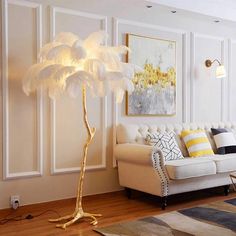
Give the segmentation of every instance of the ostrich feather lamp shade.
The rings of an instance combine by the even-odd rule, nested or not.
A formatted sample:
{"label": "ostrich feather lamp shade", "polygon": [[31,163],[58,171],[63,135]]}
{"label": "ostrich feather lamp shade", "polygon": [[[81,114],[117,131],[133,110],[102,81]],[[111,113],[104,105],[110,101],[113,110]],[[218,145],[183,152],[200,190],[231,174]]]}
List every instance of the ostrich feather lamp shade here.
{"label": "ostrich feather lamp shade", "polygon": [[59,222],[63,220],[67,221],[66,223],[57,225],[57,227],[65,228],[80,219],[85,217],[92,219],[91,224],[96,225],[97,221],[96,217],[102,215],[88,213],[84,212],[82,206],[82,196],[83,182],[85,171],[88,147],[92,140],[95,134],[95,128],[91,128],[88,121],[86,101],[87,89],[89,89],[92,95],[100,97],[106,96],[110,91],[114,93],[117,103],[121,103],[124,95],[125,91],[132,92],[134,88],[131,80],[134,76],[136,71],[141,69],[132,64],[121,62],[120,58],[121,54],[125,54],[130,50],[125,46],[121,46],[115,47],[103,46],[108,36],[105,32],[101,31],[90,34],[85,40],[80,39],[77,35],[68,32],[58,34],[53,41],[45,45],[40,51],[39,58],[41,62],[31,66],[27,72],[23,81],[23,90],[28,95],[32,92],[36,91],[39,87],[47,90],[50,98],[54,99],[67,92],[70,96],[75,97],[82,91],[83,120],[88,134],[86,143],[84,144],[83,155],[81,162],[81,168],[78,186],[75,211],[71,215],[49,220],[51,222]]}

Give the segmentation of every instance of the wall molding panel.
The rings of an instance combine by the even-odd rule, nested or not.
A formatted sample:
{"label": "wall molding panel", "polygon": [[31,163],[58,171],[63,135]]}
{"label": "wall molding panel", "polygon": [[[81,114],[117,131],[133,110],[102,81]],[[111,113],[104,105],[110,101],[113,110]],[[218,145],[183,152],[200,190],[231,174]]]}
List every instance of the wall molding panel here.
{"label": "wall molding panel", "polygon": [[37,117],[37,171],[28,171],[22,172],[10,173],[9,152],[10,147],[9,142],[9,125],[10,127],[9,118],[9,85],[8,87],[9,69],[8,63],[9,55],[9,47],[8,40],[9,42],[8,27],[9,26],[8,17],[9,10],[8,8],[10,4],[23,7],[35,9],[36,11],[36,29],[37,51],[37,55],[42,45],[42,13],[41,4],[20,0],[3,0],[2,3],[2,66],[2,77],[3,107],[3,177],[5,180],[12,179],[30,177],[37,176],[41,176],[43,172],[43,110],[42,91],[37,91],[37,111],[36,109]]}
{"label": "wall molding panel", "polygon": [[[182,94],[182,122],[187,122],[188,118],[187,99],[187,45],[188,35],[187,31],[184,31],[184,30],[167,27],[156,25],[143,23],[114,17],[113,20],[113,44],[114,46],[118,46],[119,42],[119,29],[120,25],[127,25],[141,27],[147,29],[159,30],[165,32],[176,33],[182,36]],[[117,126],[119,122],[118,113],[118,106],[115,102],[114,96],[113,98],[113,150],[114,150],[116,144],[116,126]],[[114,154],[114,151],[113,152],[113,167],[116,167],[117,165]],[[178,48],[178,43],[177,46]]]}
{"label": "wall molding panel", "polygon": [[[220,53],[221,55],[219,59],[224,64],[225,60],[225,56],[226,50],[225,51],[226,46],[226,42],[225,38],[209,35],[192,32],[190,34],[190,122],[195,122],[196,120],[195,113],[196,115],[196,110],[195,101],[196,97],[195,84],[195,74],[196,60],[195,62],[196,56],[196,41],[198,38],[203,39],[215,40],[219,42],[220,44]],[[225,117],[226,105],[226,93],[225,95],[226,89],[226,85],[227,81],[224,80],[226,79],[221,79],[221,91],[220,98],[221,96],[220,113],[220,121],[224,121],[229,117]]]}
{"label": "wall molding panel", "polygon": [[194,74],[195,56],[195,36],[193,32],[191,32],[190,35],[190,122],[193,122],[194,118],[194,102],[195,92],[193,84],[194,84]]}
{"label": "wall molding panel", "polygon": [[[105,16],[79,11],[74,10],[60,7],[52,6],[50,9],[50,37],[51,41],[55,36],[56,32],[56,14],[61,13],[71,16],[78,16],[83,17],[89,19],[93,19],[101,21],[101,30],[107,31],[107,17]],[[51,110],[51,174],[59,174],[79,172],[81,167],[58,168],[56,166],[56,145],[57,147],[56,138],[57,133],[56,126],[56,101],[51,100],[50,104]],[[102,163],[98,165],[90,165],[86,167],[86,171],[91,170],[106,169],[106,149],[107,143],[106,139],[107,133],[107,98],[105,97],[101,98],[102,106],[101,116],[102,120]]]}
{"label": "wall molding panel", "polygon": [[231,86],[233,83],[233,61],[232,63],[233,57],[233,46],[236,45],[236,40],[234,39],[229,39],[228,42],[228,77],[227,96],[228,94],[227,98],[228,110],[227,114],[228,116],[228,120],[233,121],[235,121],[235,118],[233,118],[232,111],[233,107],[232,94]]}

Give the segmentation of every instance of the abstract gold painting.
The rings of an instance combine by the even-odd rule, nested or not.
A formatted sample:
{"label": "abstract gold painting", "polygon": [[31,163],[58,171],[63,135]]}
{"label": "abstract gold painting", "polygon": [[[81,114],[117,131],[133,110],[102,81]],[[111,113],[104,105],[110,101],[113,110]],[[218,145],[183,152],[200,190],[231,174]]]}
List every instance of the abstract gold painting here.
{"label": "abstract gold painting", "polygon": [[136,73],[133,79],[134,88],[134,92],[130,95],[127,94],[126,109],[127,115],[135,116],[144,115],[176,115],[176,42],[172,41],[135,35],[131,34],[127,34],[127,46],[132,50],[128,55],[128,62],[135,64],[143,68],[143,71]]}

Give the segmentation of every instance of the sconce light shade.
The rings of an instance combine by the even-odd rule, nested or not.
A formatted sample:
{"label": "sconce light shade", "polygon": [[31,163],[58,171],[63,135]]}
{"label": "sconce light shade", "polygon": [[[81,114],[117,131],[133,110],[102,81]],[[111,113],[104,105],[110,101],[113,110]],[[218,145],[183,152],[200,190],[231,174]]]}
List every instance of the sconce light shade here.
{"label": "sconce light shade", "polygon": [[226,77],[226,73],[224,65],[222,65],[218,59],[215,59],[212,61],[208,59],[205,61],[205,66],[207,67],[211,67],[211,65],[215,62],[217,62],[219,64],[216,69],[216,78],[222,78]]}
{"label": "sconce light shade", "polygon": [[224,65],[219,65],[216,69],[216,78],[222,78],[226,77],[226,73]]}

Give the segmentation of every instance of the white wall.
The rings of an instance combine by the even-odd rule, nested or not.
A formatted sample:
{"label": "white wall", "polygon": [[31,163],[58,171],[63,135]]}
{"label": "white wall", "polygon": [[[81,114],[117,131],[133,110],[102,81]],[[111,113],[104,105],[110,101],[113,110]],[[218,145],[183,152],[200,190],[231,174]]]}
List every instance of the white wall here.
{"label": "white wall", "polygon": [[[125,100],[121,106],[114,105],[111,95],[106,99],[88,99],[88,108],[91,125],[97,127],[97,133],[89,151],[88,164],[84,187],[84,195],[113,191],[120,189],[117,176],[117,171],[113,166],[112,151],[114,138],[113,127],[120,122],[138,123],[173,122],[236,120],[236,110],[234,106],[236,83],[234,79],[236,72],[234,64],[236,56],[236,34],[232,25],[212,23],[209,19],[193,15],[180,15],[170,13],[168,8],[157,6],[147,10],[143,1],[93,0],[80,1],[42,0],[33,1],[3,0],[1,4],[2,12],[2,40],[1,54],[3,59],[1,64],[2,78],[2,99],[1,135],[3,144],[0,159],[0,175],[4,177],[0,181],[0,208],[9,207],[9,195],[20,195],[22,204],[27,204],[71,197],[75,196],[82,145],[85,138],[85,132],[81,115],[81,98],[75,99],[64,97],[52,103],[45,93],[34,95],[28,97],[22,92],[21,83],[23,75],[29,66],[37,61],[37,53],[41,45],[47,42],[57,33],[61,31],[70,31],[78,34],[83,38],[91,32],[103,29],[109,33],[110,37],[108,44],[124,44],[126,32],[177,41],[177,115],[172,117],[126,117],[125,112]],[[213,70],[206,70],[203,65],[206,58],[212,59],[217,58],[225,63],[229,76],[223,80],[218,80],[212,77]]]}

